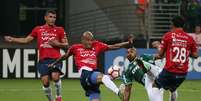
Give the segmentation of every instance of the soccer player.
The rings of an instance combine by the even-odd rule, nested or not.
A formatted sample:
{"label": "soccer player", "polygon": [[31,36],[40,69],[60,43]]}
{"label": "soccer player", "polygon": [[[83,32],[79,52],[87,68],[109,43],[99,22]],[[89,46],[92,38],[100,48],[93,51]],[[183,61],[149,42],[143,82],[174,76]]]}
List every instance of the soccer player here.
{"label": "soccer player", "polygon": [[159,49],[158,53],[155,55],[155,59],[160,59],[164,57],[165,54],[166,61],[165,65],[162,71],[159,75],[157,79],[155,81],[153,85],[156,89],[152,92],[155,96],[156,99],[161,97],[160,93],[159,95],[158,93],[161,88],[165,88],[163,89],[168,90],[171,92],[174,92],[181,84],[184,81],[188,71],[188,67],[189,57],[197,58],[199,56],[198,54],[198,50],[196,46],[196,44],[192,37],[187,34],[187,33],[183,31],[184,21],[182,17],[178,16],[177,16],[172,19],[172,27],[171,31],[166,33],[163,37]]}
{"label": "soccer player", "polygon": [[92,33],[88,31],[87,31],[83,33],[81,39],[81,44],[75,44],[71,46],[65,55],[64,55],[59,59],[58,59],[53,63],[49,65],[50,68],[57,64],[58,63],[72,55],[74,56],[75,63],[78,70],[79,70],[80,76],[80,81],[82,86],[85,91],[85,95],[88,96],[90,101],[100,101],[100,92],[99,87],[102,83],[108,88],[116,94],[119,95],[120,98],[123,98],[122,93],[115,84],[111,80],[109,76],[102,73],[97,70],[97,58],[99,54],[105,51],[113,49],[118,49],[130,44],[133,40],[133,38],[130,38],[129,41],[115,44],[111,45],[108,45],[104,43],[97,41],[95,41]]}
{"label": "soccer player", "polygon": [[[153,100],[153,96],[154,97],[152,93],[152,89],[153,89],[152,85],[155,79],[162,70],[163,69],[155,65],[152,64],[154,64],[153,55],[148,54],[144,54],[140,56],[140,58],[136,57],[137,53],[135,48],[129,48],[127,51],[127,58],[130,62],[129,66],[124,68],[121,78],[123,82],[123,85],[125,85],[124,96],[124,101],[129,101],[131,92],[132,84],[135,81],[141,84],[145,87],[146,90],[150,101],[156,101],[158,100]],[[160,101],[163,100],[163,89],[161,89],[160,92],[161,96]],[[170,99],[177,96],[174,94],[177,94],[176,91],[171,94]]]}
{"label": "soccer player", "polygon": [[56,12],[53,10],[50,10],[46,11],[44,18],[46,22],[44,25],[40,26],[36,26],[28,36],[24,38],[17,38],[9,36],[5,36],[5,40],[8,42],[16,43],[20,43],[25,44],[30,42],[35,38],[37,38],[37,46],[39,50],[39,61],[37,65],[37,69],[41,75],[41,80],[43,84],[43,89],[49,101],[54,101],[50,85],[50,78],[55,82],[56,92],[56,101],[62,101],[61,96],[61,83],[60,76],[61,72],[62,64],[60,63],[56,65],[56,68],[50,70],[48,67],[48,65],[61,56],[60,52],[60,48],[64,48],[67,47],[68,43],[66,35],[63,28],[55,25],[56,17]]}

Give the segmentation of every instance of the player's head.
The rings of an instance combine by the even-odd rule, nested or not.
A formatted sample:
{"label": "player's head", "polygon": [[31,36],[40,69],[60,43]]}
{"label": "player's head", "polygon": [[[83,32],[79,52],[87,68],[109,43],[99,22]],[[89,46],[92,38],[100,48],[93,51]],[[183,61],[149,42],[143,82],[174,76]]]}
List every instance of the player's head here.
{"label": "player's head", "polygon": [[183,18],[180,16],[177,16],[173,17],[172,21],[171,19],[172,25],[175,29],[176,28],[183,28],[184,24],[185,23]]}
{"label": "player's head", "polygon": [[53,10],[47,10],[45,14],[44,18],[46,22],[46,24],[51,25],[51,26],[55,24],[56,18],[56,12]]}
{"label": "player's head", "polygon": [[128,48],[127,51],[127,59],[130,61],[132,61],[136,58],[137,52],[136,48],[132,47],[133,48]]}
{"label": "player's head", "polygon": [[83,33],[81,39],[82,44],[86,47],[84,48],[91,48],[92,46],[92,42],[94,38],[92,33],[89,31],[87,31]]}

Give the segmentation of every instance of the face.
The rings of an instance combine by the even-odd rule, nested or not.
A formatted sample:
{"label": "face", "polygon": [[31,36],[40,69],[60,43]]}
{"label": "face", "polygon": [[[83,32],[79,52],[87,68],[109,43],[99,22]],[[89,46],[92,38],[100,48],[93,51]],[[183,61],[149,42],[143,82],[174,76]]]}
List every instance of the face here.
{"label": "face", "polygon": [[81,38],[82,42],[82,43],[85,47],[86,48],[90,48],[88,49],[92,48],[92,45],[93,37],[87,34],[87,35],[82,36],[82,40]]}
{"label": "face", "polygon": [[48,13],[45,17],[46,24],[51,25],[55,25],[56,18],[56,14]]}
{"label": "face", "polygon": [[129,61],[133,61],[135,59],[136,55],[136,49],[130,48],[127,50],[127,58]]}

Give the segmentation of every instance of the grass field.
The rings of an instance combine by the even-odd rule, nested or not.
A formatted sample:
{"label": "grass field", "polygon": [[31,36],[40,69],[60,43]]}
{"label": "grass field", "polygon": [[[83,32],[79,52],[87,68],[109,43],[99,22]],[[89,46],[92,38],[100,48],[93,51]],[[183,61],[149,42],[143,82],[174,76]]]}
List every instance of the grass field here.
{"label": "grass field", "polygon": [[[10,80],[2,79],[0,81],[0,101],[47,101],[46,97],[44,95],[42,89],[40,80],[31,80],[33,79],[19,80],[14,79]],[[88,101],[88,100],[84,95],[84,93],[80,85],[79,80],[68,80],[64,79],[62,83],[63,83],[63,92],[62,90],[63,96],[63,100],[66,101]],[[191,101],[195,100],[197,101],[201,101],[201,81],[185,81],[179,89],[179,96],[178,101]],[[144,88],[140,85],[136,83],[134,83],[134,85],[135,89],[133,89],[131,99],[130,101],[148,101],[147,96],[147,95]],[[114,95],[114,94],[103,86],[101,86],[101,90],[102,94],[101,93],[102,101],[120,101],[118,97]],[[165,94],[164,101],[168,101],[168,92],[165,92]],[[119,85],[121,83],[118,81],[115,83]]]}

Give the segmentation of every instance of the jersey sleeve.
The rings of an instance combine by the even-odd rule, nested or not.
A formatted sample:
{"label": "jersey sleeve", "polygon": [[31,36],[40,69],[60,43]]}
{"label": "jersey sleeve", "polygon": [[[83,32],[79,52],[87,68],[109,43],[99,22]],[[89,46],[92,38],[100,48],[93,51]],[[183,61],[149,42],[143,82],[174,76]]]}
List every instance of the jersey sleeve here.
{"label": "jersey sleeve", "polygon": [[62,39],[66,38],[66,34],[67,35],[63,27],[61,27],[60,34],[60,38]]}
{"label": "jersey sleeve", "polygon": [[70,54],[75,54],[75,46],[73,46],[75,45],[71,46],[68,50]]}
{"label": "jersey sleeve", "polygon": [[37,37],[37,33],[38,27],[35,27],[30,34],[32,37]]}
{"label": "jersey sleeve", "polygon": [[109,46],[107,44],[97,41],[95,42],[98,44],[96,44],[98,47],[98,53],[104,52],[105,51],[109,49]]}

